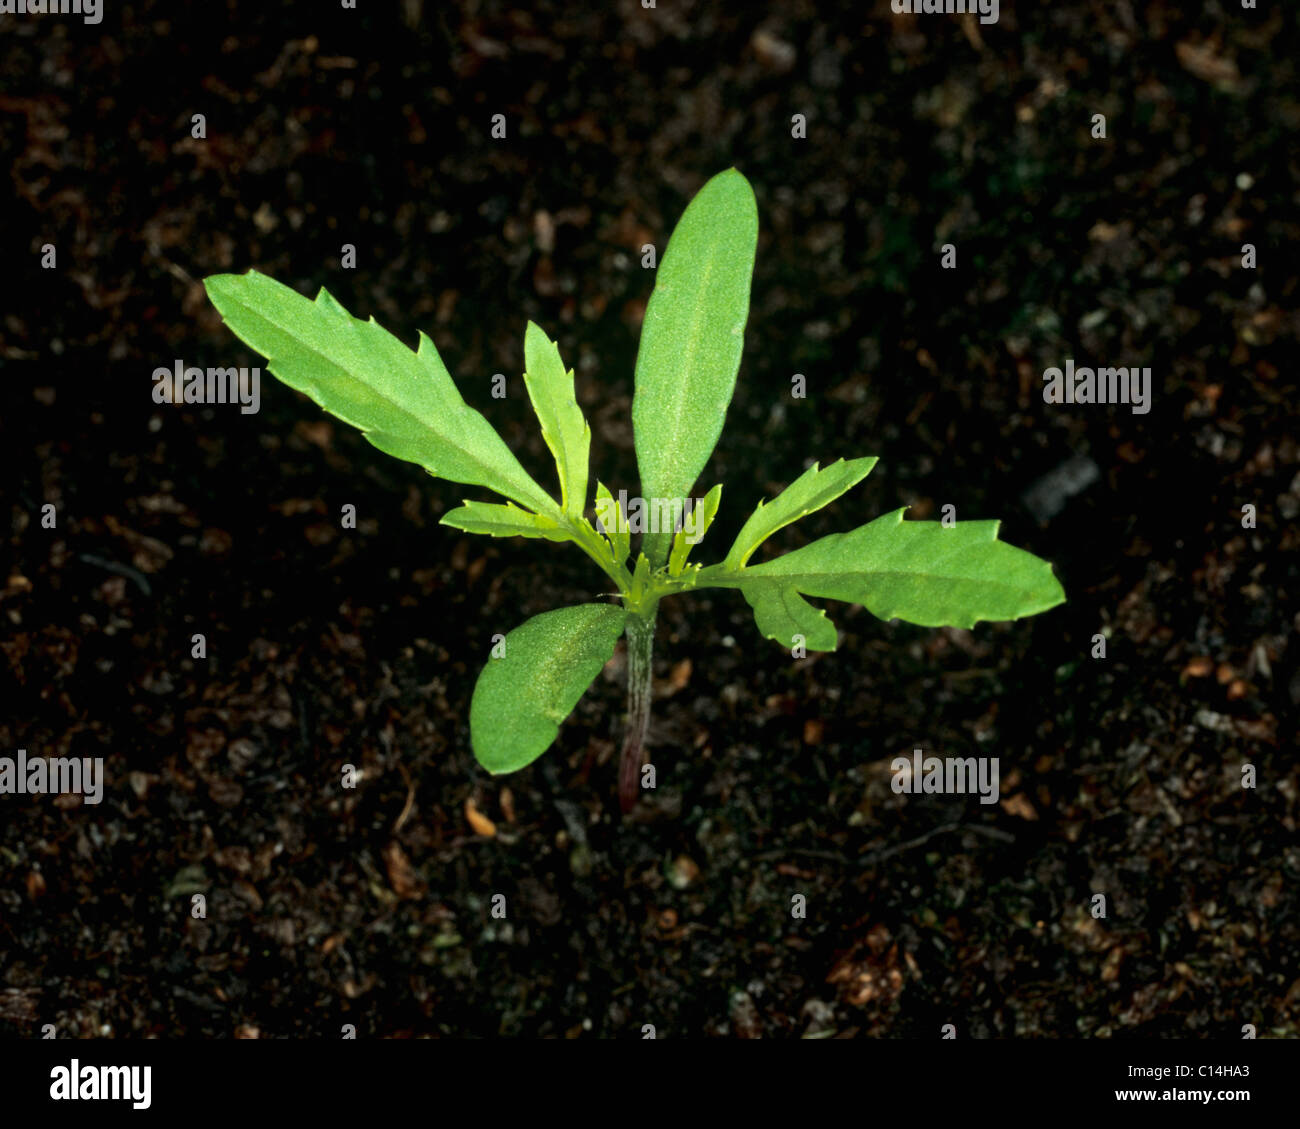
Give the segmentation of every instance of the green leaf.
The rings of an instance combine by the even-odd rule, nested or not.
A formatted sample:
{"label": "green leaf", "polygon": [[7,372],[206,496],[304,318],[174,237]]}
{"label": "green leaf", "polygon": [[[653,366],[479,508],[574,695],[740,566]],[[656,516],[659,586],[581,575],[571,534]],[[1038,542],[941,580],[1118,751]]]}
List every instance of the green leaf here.
{"label": "green leaf", "polygon": [[616,564],[625,564],[630,553],[630,533],[626,519],[617,501],[603,484],[598,481],[596,491],[596,516],[605,537],[609,544]]}
{"label": "green leaf", "polygon": [[546,539],[558,542],[565,542],[574,539],[569,527],[559,525],[553,519],[521,509],[508,502],[503,505],[466,500],[463,504],[441,516],[440,523],[466,532],[497,537],[520,536]]}
{"label": "green leaf", "polygon": [[642,551],[637,556],[632,577],[634,592],[644,592],[650,580],[651,569],[648,559]]}
{"label": "green leaf", "polygon": [[836,651],[838,640],[836,629],[824,612],[808,603],[791,586],[758,585],[742,588],[742,593],[753,610],[756,624],[761,634],[780,643],[787,648],[793,648],[795,635],[803,635],[806,650],[825,651]]}
{"label": "green leaf", "polygon": [[723,563],[726,568],[735,570],[744,566],[754,551],[772,534],[809,513],[824,507],[866,477],[878,460],[874,456],[846,461],[842,459],[821,470],[816,462],[767,505],[761,502],[742,528]]}
{"label": "green leaf", "polygon": [[624,626],[626,611],[614,605],[582,604],[537,615],[505,635],[503,657],[489,659],[476,684],[470,707],[470,735],[477,761],[492,774],[503,774],[523,768],[543,753],[555,740],[559,727],[611,657]]}
{"label": "green leaf", "polygon": [[688,524],[694,524],[693,532],[696,544],[703,539],[716,516],[720,503],[722,485],[718,484],[699,502],[689,518],[683,521],[683,527],[675,533],[669,558],[669,575],[679,576],[684,568],[690,552],[694,546],[688,538]]}
{"label": "green leaf", "polygon": [[203,280],[210,299],[234,334],[268,359],[268,371],[342,420],[362,430],[371,444],[395,457],[416,463],[433,475],[462,483],[484,486],[535,511],[559,518],[560,510],[542,488],[531,478],[487,420],[463,401],[430,339],[421,332],[415,353],[376,323],[353,317],[323,288],[314,302],[254,270],[244,275],[215,275]]}
{"label": "green leaf", "polygon": [[792,591],[806,595],[861,604],[882,620],[896,618],[919,625],[970,628],[980,620],[1003,621],[1035,614],[1064,602],[1064,594],[1048,563],[1025,551],[996,540],[999,521],[959,522],[948,528],[937,522],[903,522],[904,507],[850,532],[826,536],[798,550],[759,565],[733,571],[719,565],[701,572],[697,586],[739,587],[755,599],[768,600],[763,590]]}
{"label": "green leaf", "polygon": [[544,440],[555,458],[562,493],[562,508],[570,517],[581,519],[585,512],[591,431],[575,398],[573,370],[565,370],[558,348],[537,325],[528,321],[525,338],[525,384],[541,426]]}
{"label": "green leaf", "polygon": [[[751,187],[740,173],[732,168],[711,178],[689,204],[669,240],[645,314],[636,366],[633,408],[634,435],[643,496],[649,501],[687,497],[717,442],[733,392],[741,356],[757,237],[757,207]],[[646,533],[643,546],[653,568],[661,567],[667,555],[673,530]]]}

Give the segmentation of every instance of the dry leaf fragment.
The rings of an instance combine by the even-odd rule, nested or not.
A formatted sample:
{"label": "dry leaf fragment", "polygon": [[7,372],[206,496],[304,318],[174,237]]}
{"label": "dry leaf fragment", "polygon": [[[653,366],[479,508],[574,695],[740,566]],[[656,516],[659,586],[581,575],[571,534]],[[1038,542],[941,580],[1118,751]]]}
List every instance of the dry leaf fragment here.
{"label": "dry leaf fragment", "polygon": [[420,891],[420,884],[410,860],[397,842],[392,841],[383,849],[383,857],[391,886],[400,899],[414,897]]}

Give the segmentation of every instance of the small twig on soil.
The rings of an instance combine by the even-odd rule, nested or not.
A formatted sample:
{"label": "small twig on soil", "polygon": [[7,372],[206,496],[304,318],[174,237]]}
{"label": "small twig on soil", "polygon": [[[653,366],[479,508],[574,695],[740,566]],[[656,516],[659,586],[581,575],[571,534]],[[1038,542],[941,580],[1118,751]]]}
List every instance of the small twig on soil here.
{"label": "small twig on soil", "polygon": [[841,862],[853,862],[858,866],[870,865],[923,844],[937,835],[956,830],[969,831],[1001,842],[1015,843],[1015,835],[986,825],[951,822],[939,826],[912,840],[850,859],[843,855],[824,850],[797,848],[765,852],[754,857],[758,860],[768,860],[795,856],[816,858]]}
{"label": "small twig on soil", "polygon": [[84,563],[97,567],[131,580],[138,585],[144,595],[151,596],[151,587],[145,576],[134,568],[90,554],[78,554],[78,559]]}
{"label": "small twig on soil", "polygon": [[396,835],[401,829],[409,817],[414,805],[415,788],[410,775],[404,764],[399,762],[398,767],[407,786],[407,794],[404,806],[393,826],[392,834]]}
{"label": "small twig on soil", "polygon": [[924,844],[937,835],[956,830],[968,831],[1004,842],[1015,843],[1015,836],[1008,832],[995,828],[979,824],[964,824],[957,822],[950,822],[939,826],[913,840],[861,856],[856,861],[859,866],[870,865]]}
{"label": "small twig on soil", "polygon": [[768,860],[785,858],[791,856],[808,857],[841,862],[847,861],[844,855],[829,851],[797,848],[786,850],[778,850],[762,853],[755,856],[756,860]]}

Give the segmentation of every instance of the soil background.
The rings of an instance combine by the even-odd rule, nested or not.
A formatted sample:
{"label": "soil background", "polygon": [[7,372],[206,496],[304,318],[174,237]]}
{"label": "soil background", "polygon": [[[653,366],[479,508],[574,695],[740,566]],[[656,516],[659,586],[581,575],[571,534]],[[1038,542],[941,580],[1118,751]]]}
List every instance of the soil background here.
{"label": "soil background", "polygon": [[[0,143],[11,189],[0,239],[10,289],[1,328],[0,485],[8,527],[0,577],[0,754],[105,757],[105,799],[0,796],[0,1034],[171,1037],[429,1036],[626,1037],[906,1037],[1147,1037],[1296,1037],[1300,1011],[1296,737],[1300,481],[1296,376],[1297,14],[1278,2],[1002,4],[999,21],[891,14],[888,3],[610,3],[190,4],[104,1],[104,19],[0,16]],[[638,330],[655,273],[640,264],[707,177],[734,164],[755,186],[761,232],[744,360],[725,431],[696,493],[724,482],[722,513],[696,558],[716,560],[751,510],[817,459],[880,455],[863,485],[772,539],[769,555],[910,504],[910,518],[1002,518],[1002,537],[1052,561],[1070,602],[1038,618],[968,631],[919,629],[831,603],[840,649],[800,661],[760,637],[738,593],[705,592],[661,606],[651,747],[660,786],[628,821],[617,816],[614,763],[624,711],[621,650],[534,767],[499,780],[478,769],[467,742],[468,700],[494,636],[547,609],[602,598],[602,578],[576,549],[462,536],[437,519],[473,491],[396,462],[268,376],[259,413],[152,402],[156,366],[258,364],[205,301],[204,275],[257,268],[312,296],[320,286],[409,342],[428,331],[460,386],[544,485],[554,478],[520,379],[526,318],[557,336],[593,430],[593,478],[638,493],[629,409]],[[1000,757],[1002,801],[893,793],[888,762],[911,751]],[[1152,410],[1043,403],[1042,370],[1065,362],[1152,368]],[[339,787],[344,763],[362,769],[357,789]]]}

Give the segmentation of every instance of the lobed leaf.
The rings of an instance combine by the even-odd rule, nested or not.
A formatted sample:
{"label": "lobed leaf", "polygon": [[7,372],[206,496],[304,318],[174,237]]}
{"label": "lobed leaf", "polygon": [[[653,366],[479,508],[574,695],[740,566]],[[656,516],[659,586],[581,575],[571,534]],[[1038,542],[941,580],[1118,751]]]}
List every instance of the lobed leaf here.
{"label": "lobed leaf", "polygon": [[998,521],[959,522],[948,528],[937,522],[903,522],[904,507],[850,532],[826,536],[798,550],[759,565],[733,571],[720,566],[702,571],[698,584],[740,587],[747,595],[770,602],[763,590],[786,591],[862,604],[880,619],[900,619],[919,625],[969,628],[981,620],[1012,620],[1044,611],[1063,602],[1065,596],[1049,565],[1032,554],[997,540]]}
{"label": "lobed leaf", "polygon": [[584,516],[588,478],[591,431],[575,398],[573,370],[565,370],[557,345],[536,325],[529,320],[525,336],[525,384],[541,427],[544,440],[554,456],[560,481],[563,511],[571,517],[580,519]]}
{"label": "lobed leaf", "polygon": [[[702,540],[711,526],[719,508],[722,489],[722,484],[713,487],[704,498],[699,501],[690,517],[696,525],[696,543]],[[687,523],[684,519],[682,529],[678,530],[674,537],[669,557],[669,575],[674,576],[680,575],[684,569],[690,553],[694,546],[687,538]]]}
{"label": "lobed leaf", "polygon": [[241,275],[215,275],[203,280],[210,299],[234,334],[267,359],[269,372],[340,419],[362,430],[368,441],[384,452],[419,465],[437,477],[488,488],[539,513],[560,517],[559,507],[531,477],[482,414],[468,406],[458,392],[431,340],[421,332],[414,352],[378,324],[353,317],[323,288],[314,302],[257,271]]}
{"label": "lobed leaf", "polygon": [[630,554],[630,532],[618,502],[603,484],[597,481],[596,496],[596,510],[597,522],[610,547],[615,564],[625,564]]}
{"label": "lobed leaf", "polygon": [[846,461],[841,459],[821,470],[816,462],[768,504],[760,502],[741,530],[723,562],[727,569],[737,569],[744,566],[754,551],[772,534],[802,517],[823,507],[840,496],[867,476],[878,461],[874,456]]}
{"label": "lobed leaf", "polygon": [[503,505],[466,500],[462,505],[449,511],[440,519],[440,523],[471,533],[497,537],[518,536],[540,538],[563,543],[574,539],[571,531],[550,518],[521,509],[508,502]]}
{"label": "lobed leaf", "polygon": [[505,635],[503,657],[489,659],[476,684],[470,707],[470,737],[477,761],[492,774],[511,773],[531,763],[551,745],[558,734],[559,727],[611,657],[624,626],[626,611],[614,605],[582,604],[537,615]]}
{"label": "lobed leaf", "polygon": [[[688,205],[669,240],[645,314],[636,365],[633,413],[634,437],[643,495],[647,500],[684,498],[688,494],[717,443],[733,393],[742,351],[758,228],[756,201],[749,183],[732,168],[711,178]],[[662,566],[668,553],[673,530],[646,533],[643,545],[652,569]]]}
{"label": "lobed leaf", "polygon": [[804,600],[792,586],[760,585],[742,587],[742,593],[754,612],[756,626],[762,635],[778,642],[787,648],[793,648],[796,635],[803,636],[806,650],[835,651],[838,643],[837,631],[822,609],[815,608]]}

